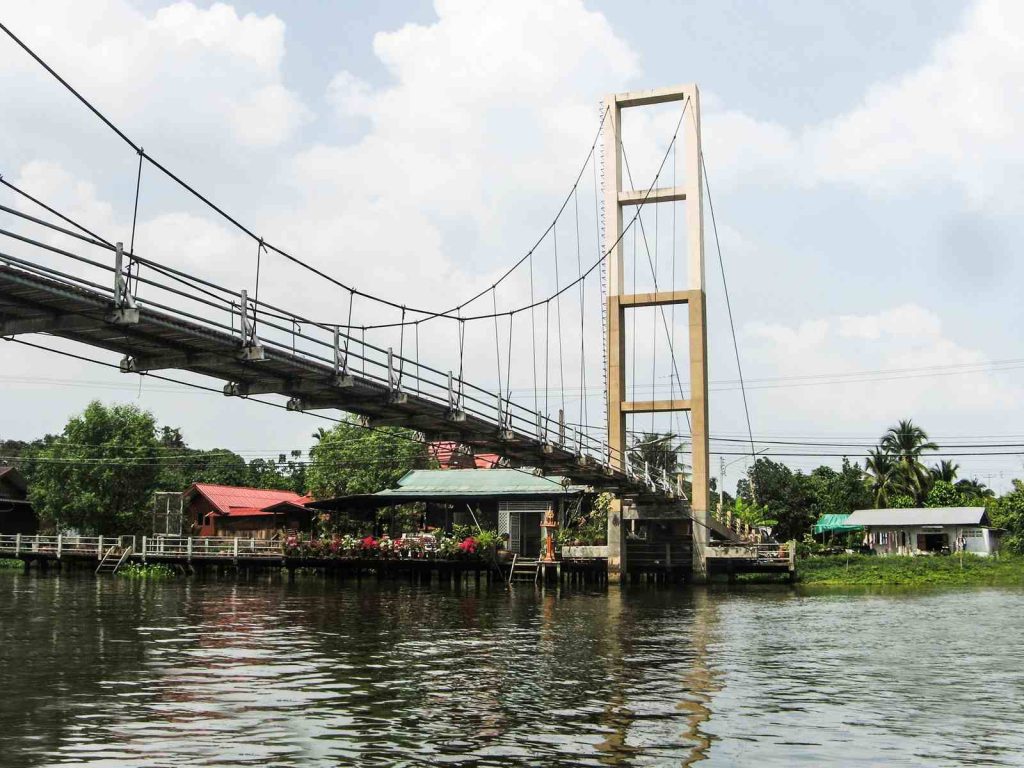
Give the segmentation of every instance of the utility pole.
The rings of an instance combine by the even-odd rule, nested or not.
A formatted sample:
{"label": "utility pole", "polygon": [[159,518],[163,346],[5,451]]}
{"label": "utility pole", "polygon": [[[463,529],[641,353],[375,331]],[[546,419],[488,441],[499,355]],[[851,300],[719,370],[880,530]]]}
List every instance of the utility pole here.
{"label": "utility pole", "polygon": [[719,494],[719,498],[718,511],[720,517],[724,506],[724,487],[725,465],[725,460],[724,456],[720,456]]}

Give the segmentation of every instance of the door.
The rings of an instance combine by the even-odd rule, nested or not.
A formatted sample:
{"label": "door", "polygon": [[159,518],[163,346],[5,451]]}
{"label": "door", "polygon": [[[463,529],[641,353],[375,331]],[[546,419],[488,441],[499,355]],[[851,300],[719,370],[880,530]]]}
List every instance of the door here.
{"label": "door", "polygon": [[537,512],[523,512],[516,515],[519,519],[520,555],[526,558],[536,558],[540,556],[541,540],[541,514]]}

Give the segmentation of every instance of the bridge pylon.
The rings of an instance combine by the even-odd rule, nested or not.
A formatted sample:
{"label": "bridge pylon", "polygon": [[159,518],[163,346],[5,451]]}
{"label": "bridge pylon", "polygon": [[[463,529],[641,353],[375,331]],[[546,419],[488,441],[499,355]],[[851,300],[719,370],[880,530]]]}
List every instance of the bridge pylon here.
{"label": "bridge pylon", "polygon": [[[708,486],[709,468],[704,237],[699,92],[695,83],[677,87],[609,95],[605,98],[604,159],[604,244],[608,251],[607,326],[608,438],[610,464],[617,469],[628,472],[627,418],[628,414],[689,411],[691,424],[692,476],[691,507],[694,580],[702,580],[706,577],[705,550],[709,540]],[[626,363],[626,311],[655,306],[686,305],[688,318],[689,370],[689,398],[644,401],[627,400]],[[687,288],[645,293],[625,293],[623,238],[624,209],[685,200],[685,236],[688,260]],[[684,112],[678,134],[682,141],[683,185],[669,188],[658,183],[647,189],[622,189],[622,110],[681,101]],[[619,584],[628,570],[623,497],[614,498],[608,516],[608,583]]]}

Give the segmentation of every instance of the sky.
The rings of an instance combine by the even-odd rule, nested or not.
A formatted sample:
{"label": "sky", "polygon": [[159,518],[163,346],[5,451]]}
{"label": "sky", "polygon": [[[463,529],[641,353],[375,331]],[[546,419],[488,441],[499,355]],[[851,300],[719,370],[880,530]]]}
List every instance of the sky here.
{"label": "sky", "polygon": [[[4,10],[3,21],[150,154],[271,242],[279,243],[345,283],[411,305],[441,310],[487,286],[539,239],[583,167],[582,186],[554,231],[562,249],[560,285],[598,257],[593,166],[583,164],[598,126],[604,94],[694,82],[700,87],[703,147],[718,233],[716,242],[706,209],[711,435],[736,441],[747,432],[718,257],[721,248],[755,438],[776,441],[846,442],[852,458],[899,418],[911,418],[946,445],[1024,443],[1021,262],[1011,254],[1024,229],[1024,6],[1010,0],[857,3],[482,1],[235,3],[100,0],[17,4]],[[5,341],[0,346],[0,438],[29,439],[56,431],[91,399],[138,404],[181,431],[194,447],[229,447],[251,456],[307,449],[320,420],[136,377]],[[0,40],[0,174],[111,239],[130,239],[138,157],[9,40]],[[135,249],[141,254],[238,289],[253,287],[256,248],[228,224],[147,167],[141,179]],[[566,293],[563,369],[549,356],[549,405],[594,425],[602,422],[599,295],[595,272],[581,299]],[[262,265],[262,298],[338,323],[348,308],[344,292],[272,258]],[[679,116],[668,108],[630,117],[623,127],[637,187],[648,186]],[[653,313],[637,316],[638,345],[629,362],[638,390],[673,387],[668,345]],[[686,215],[678,206],[644,216],[663,286],[687,262],[673,218]],[[1002,490],[1024,473],[1024,453],[954,457],[962,471]],[[532,407],[535,352],[519,315],[510,384],[521,402]],[[466,369],[475,381],[495,387],[494,328],[470,331]],[[455,332],[424,326],[421,354],[442,370],[459,366]],[[527,304],[531,283],[521,269],[493,297],[500,308]],[[534,255],[537,296],[555,286],[550,235]],[[25,339],[117,362],[116,358],[44,336]],[[638,418],[633,429],[686,429],[679,420]],[[396,319],[387,312],[359,305],[360,323]],[[728,454],[727,488],[739,477],[745,459]],[[806,471],[824,460],[794,455],[785,462]],[[715,453],[743,453],[742,442],[714,442]],[[16,243],[3,242],[0,251],[25,255]],[[3,228],[28,231],[2,213]],[[4,205],[27,208],[3,189]],[[380,331],[382,346],[400,342]]]}

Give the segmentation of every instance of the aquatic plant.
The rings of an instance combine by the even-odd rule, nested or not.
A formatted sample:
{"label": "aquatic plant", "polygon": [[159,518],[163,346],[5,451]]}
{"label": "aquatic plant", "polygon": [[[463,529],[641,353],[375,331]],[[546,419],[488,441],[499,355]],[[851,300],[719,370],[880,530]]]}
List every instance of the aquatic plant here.
{"label": "aquatic plant", "polygon": [[148,564],[130,563],[123,566],[117,571],[117,575],[126,578],[156,580],[162,580],[174,578],[176,574],[174,570],[167,565],[154,563]]}

